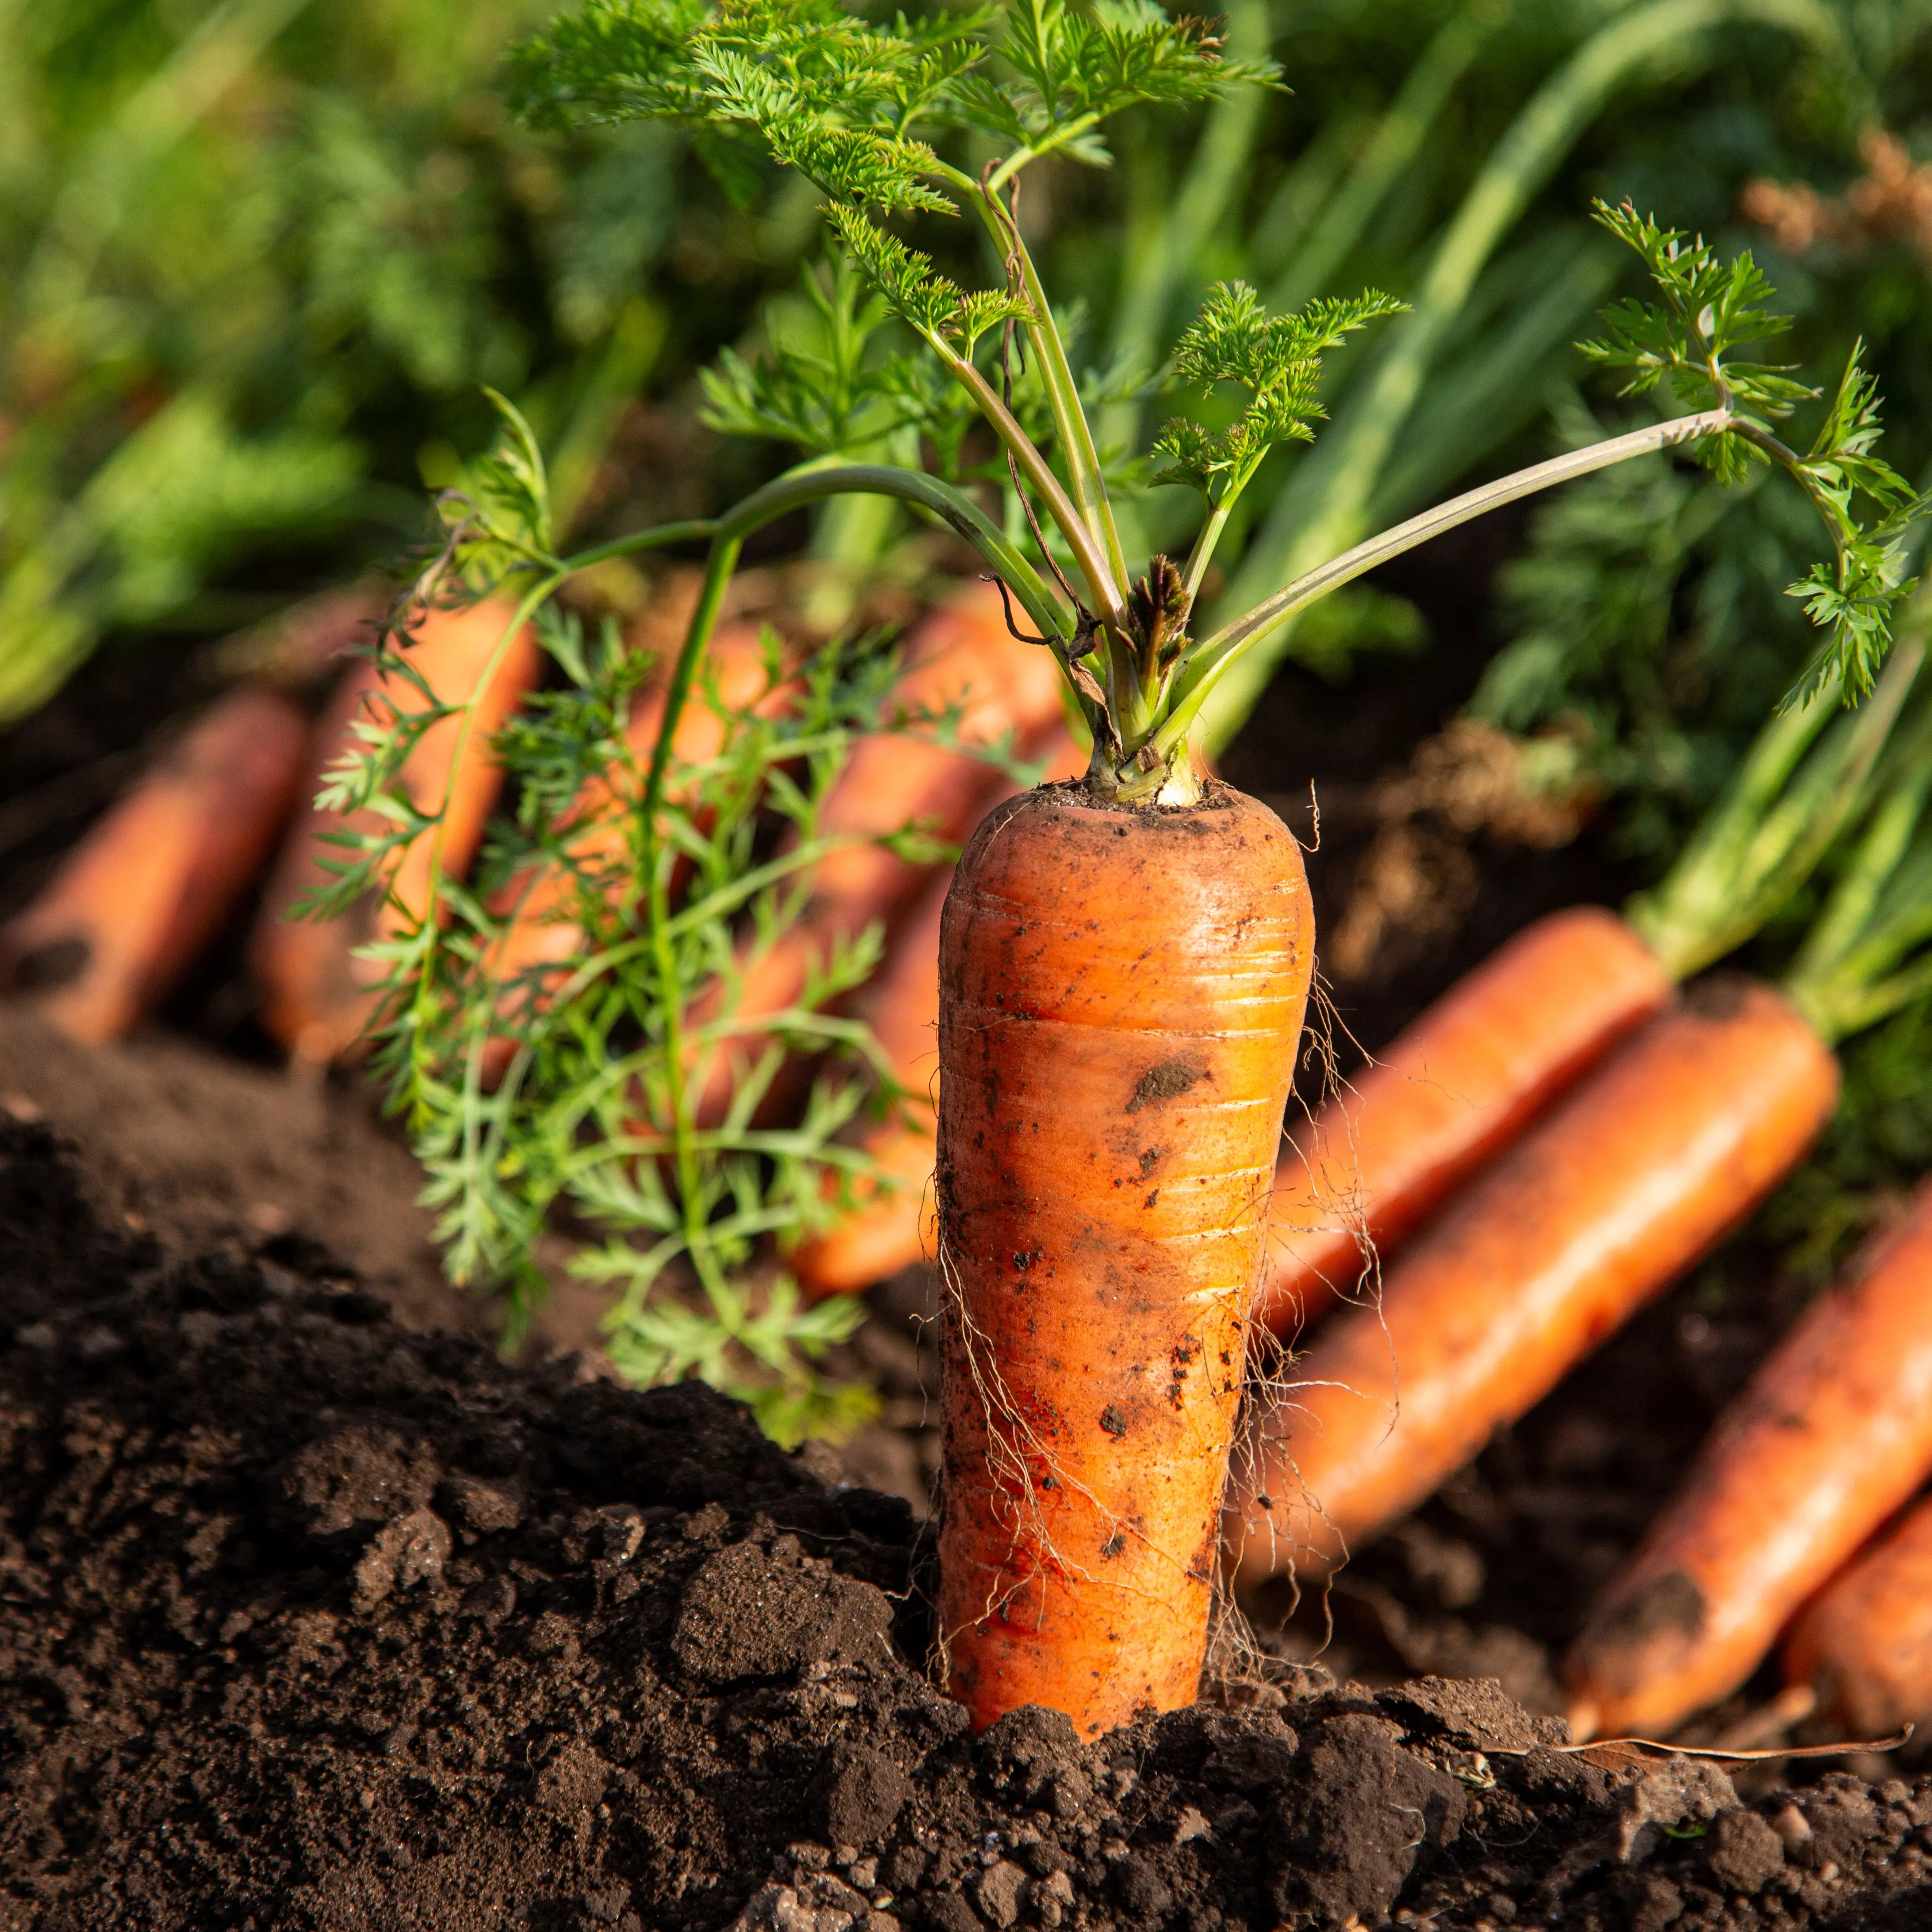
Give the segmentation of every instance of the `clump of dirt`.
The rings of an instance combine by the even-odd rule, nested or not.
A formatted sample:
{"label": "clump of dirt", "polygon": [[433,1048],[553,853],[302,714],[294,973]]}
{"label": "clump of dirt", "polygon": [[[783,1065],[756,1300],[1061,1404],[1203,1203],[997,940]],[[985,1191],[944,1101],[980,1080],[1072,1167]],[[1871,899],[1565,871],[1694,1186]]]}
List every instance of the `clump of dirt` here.
{"label": "clump of dirt", "polygon": [[320,1252],[178,1258],[93,1222],[75,1176],[45,1130],[0,1124],[0,1924],[9,1928],[488,1927],[850,1932],[1133,1926],[1202,1932],[1354,1925],[1903,1928],[1924,1920],[1932,1786],[1839,1778],[1747,1804],[1711,1763],[1563,1751],[1560,1722],[1531,1717],[1493,1684],[1426,1679],[1375,1693],[1280,1664],[1204,1704],[1082,1744],[1058,1715],[1022,1711],[976,1738],[929,1681],[923,1534],[904,1501],[820,1478],[760,1438],[745,1412],[697,1385],[636,1394],[590,1375],[582,1358],[513,1370],[469,1337],[408,1331]]}

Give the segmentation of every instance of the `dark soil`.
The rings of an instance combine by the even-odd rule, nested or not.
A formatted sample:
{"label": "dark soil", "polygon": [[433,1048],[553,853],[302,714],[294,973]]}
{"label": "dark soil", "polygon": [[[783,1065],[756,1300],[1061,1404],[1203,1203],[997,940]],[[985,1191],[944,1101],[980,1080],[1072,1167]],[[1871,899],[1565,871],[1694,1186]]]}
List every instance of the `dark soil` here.
{"label": "dark soil", "polygon": [[1428,1679],[1378,1692],[1265,1659],[1206,1704],[1079,1746],[1061,1718],[1027,1711],[975,1740],[928,1681],[922,1533],[905,1502],[821,1479],[822,1458],[783,1455],[733,1406],[696,1385],[641,1394],[613,1387],[582,1357],[517,1370],[468,1337],[409,1332],[322,1252],[284,1240],[262,1254],[183,1259],[94,1220],[77,1176],[44,1129],[0,1128],[0,1918],[5,1928],[755,1928],[802,1932],[1025,1926],[1219,1928],[1368,1925],[1909,1928],[1932,1915],[1932,1784],[1844,1776],[1748,1801],[1708,1761],[1559,1751],[1560,1723],[1532,1717],[1492,1684]]}

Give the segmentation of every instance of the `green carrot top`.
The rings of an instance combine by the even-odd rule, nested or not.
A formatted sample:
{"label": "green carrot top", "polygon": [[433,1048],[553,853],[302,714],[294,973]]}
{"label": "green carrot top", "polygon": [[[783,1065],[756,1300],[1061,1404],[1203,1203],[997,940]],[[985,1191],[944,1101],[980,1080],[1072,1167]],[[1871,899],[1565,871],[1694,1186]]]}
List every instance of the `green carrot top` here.
{"label": "green carrot top", "polygon": [[[1598,218],[1644,259],[1655,299],[1618,304],[1586,352],[1642,391],[1666,385],[1688,412],[1488,483],[1352,548],[1277,590],[1208,636],[1193,634],[1196,601],[1232,508],[1274,446],[1314,437],[1324,352],[1403,304],[1373,290],[1274,315],[1244,284],[1218,284],[1173,349],[1163,380],[1212,399],[1210,408],[1168,422],[1135,468],[1097,448],[1088,411],[1106,397],[1075,373],[1063,328],[1023,237],[1019,202],[1026,169],[1046,155],[1104,165],[1106,123],[1128,106],[1195,103],[1240,83],[1281,84],[1273,64],[1231,59],[1201,20],[1170,17],[1149,0],[1036,1],[874,24],[829,0],[592,0],[514,56],[514,87],[524,112],[548,125],[650,116],[683,124],[712,172],[742,201],[760,194],[776,165],[803,173],[821,193],[835,257],[812,292],[826,320],[827,353],[724,358],[707,380],[714,421],[799,448],[800,464],[721,518],[634,534],[592,555],[709,535],[716,593],[701,600],[686,650],[698,652],[745,536],[799,505],[852,491],[900,497],[971,541],[1058,664],[1094,739],[1088,785],[1102,797],[1184,802],[1196,787],[1186,738],[1218,680],[1303,608],[1388,559],[1496,506],[1652,449],[1681,445],[1728,481],[1766,463],[1792,476],[1818,509],[1834,553],[1792,590],[1825,633],[1807,687],[1863,695],[1888,650],[1893,608],[1906,590],[1902,540],[1927,506],[1876,454],[1878,398],[1855,345],[1816,437],[1801,454],[1772,427],[1818,392],[1780,366],[1744,356],[1784,329],[1760,271],[1622,208],[1598,204]],[[1198,492],[1203,517],[1186,556],[1126,557],[1110,494],[1135,480]],[[956,283],[899,231],[965,213],[984,230],[983,285]],[[966,446],[976,425],[994,437],[1009,514],[1002,528],[975,500]],[[584,561],[549,558],[526,526],[520,559],[496,549],[499,563],[542,574]],[[492,508],[464,503],[466,542],[491,542]],[[873,339],[896,322],[913,346],[890,354]],[[992,155],[974,173],[944,158],[968,146]],[[903,461],[862,460],[887,445]]]}

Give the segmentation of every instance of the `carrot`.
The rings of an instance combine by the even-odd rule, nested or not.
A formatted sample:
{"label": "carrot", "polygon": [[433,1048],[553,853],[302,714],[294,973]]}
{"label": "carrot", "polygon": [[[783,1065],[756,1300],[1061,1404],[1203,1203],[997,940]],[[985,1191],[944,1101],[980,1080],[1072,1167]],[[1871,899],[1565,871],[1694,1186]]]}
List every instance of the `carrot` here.
{"label": "carrot", "polygon": [[1501,1426],[1546,1394],[1570,1366],[1747,1211],[1802,1154],[1831,1112],[1839,1084],[1836,1060],[1812,1024],[1776,990],[1753,982],[1705,982],[1645,1025],[1458,1198],[1386,1272],[1380,1306],[1345,1311],[1300,1361],[1292,1408],[1263,1420],[1228,1517],[1239,1579],[1254,1582],[1294,1563],[1317,1569],[1432,1491]]}
{"label": "carrot", "polygon": [[295,804],[308,736],[308,719],[289,700],[267,690],[244,686],[220,698],[70,852],[52,880],[0,937],[0,951],[16,988],[40,990],[40,1007],[61,1030],[83,1042],[98,1043],[119,1037],[152,1009],[237,905],[256,877]]}
{"label": "carrot", "polygon": [[1550,915],[1526,928],[1431,1006],[1303,1130],[1294,1131],[1276,1168],[1268,1256],[1261,1292],[1260,1318],[1280,1333],[1304,1327],[1373,1264],[1376,1248],[1391,1246],[1594,1060],[1670,998],[1672,975],[1627,922],[1604,909],[1582,906]]}
{"label": "carrot", "polygon": [[1932,1720],[1932,1502],[1921,1502],[1895,1527],[1838,1576],[1800,1616],[1786,1645],[1783,1664],[1788,1682],[1814,1688],[1820,1709],[1862,1738],[1888,1735],[1908,1724],[1922,1726]]}
{"label": "carrot", "polygon": [[1744,943],[1798,890],[1869,794],[1876,766],[1922,662],[1923,645],[1916,635],[1902,643],[1870,703],[1826,730],[1836,698],[1828,693],[1780,709],[1763,728],[1731,784],[1658,887],[1632,900],[1623,917],[1591,907],[1552,914],[1526,928],[1430,1008],[1292,1142],[1279,1162],[1262,1318],[1284,1334],[1304,1326],[1373,1270],[1377,1249],[1391,1247],[1634,1027],[1661,1007],[1674,985]]}
{"label": "carrot", "polygon": [[[757,1024],[794,1006],[814,966],[832,944],[854,938],[875,920],[891,921],[918,892],[928,870],[872,842],[919,820],[945,840],[964,839],[986,808],[1000,781],[980,760],[922,736],[880,734],[860,742],[827,797],[819,822],[824,836],[853,840],[818,861],[807,915],[762,951],[746,953],[733,1017],[739,1031],[729,1050],[717,1054],[704,1084],[699,1120],[712,1126],[722,1118],[747,1066],[765,1044]],[[1013,733],[1022,738],[1058,724],[1062,711],[1060,676],[1051,654],[1011,635],[996,589],[975,582],[931,614],[914,632],[888,712],[905,716],[958,706],[957,736],[967,743],[987,746]]]}
{"label": "carrot", "polygon": [[[490,908],[509,922],[491,953],[492,975],[506,988],[525,982],[525,997],[539,1002],[547,968],[564,968],[579,958],[584,942],[581,928],[569,914],[578,891],[574,877],[560,867],[541,866],[508,882]],[[709,655],[720,704],[688,706],[680,712],[674,745],[674,755],[687,764],[715,758],[724,746],[727,712],[757,703],[767,684],[767,665],[759,627],[736,622],[720,626],[712,638]],[[609,781],[600,774],[585,785],[563,829],[580,828],[570,847],[574,862],[585,874],[619,866],[627,851],[628,827],[611,813],[614,796]],[[646,764],[662,729],[665,698],[661,686],[640,692],[625,736],[634,758]],[[511,1042],[494,1042],[485,1078],[494,1082],[511,1051]],[[782,702],[782,686],[773,694]]]}
{"label": "carrot", "polygon": [[[429,610],[406,649],[417,671],[443,703],[476,700],[466,742],[454,715],[432,726],[412,748],[401,781],[419,810],[444,810],[440,840],[427,833],[406,848],[389,881],[390,903],[340,920],[294,922],[289,914],[297,902],[328,878],[324,866],[336,854],[326,836],[345,829],[338,814],[312,806],[292,829],[273,872],[250,944],[250,966],[262,994],[261,1016],[268,1029],[301,1060],[322,1064],[346,1051],[373,1014],[379,970],[354,957],[354,949],[426,908],[434,865],[460,874],[476,849],[501,782],[488,740],[537,676],[538,649],[527,627],[511,644],[485,689],[477,689],[512,612],[505,601],[493,599],[460,609]],[[373,661],[351,670],[314,730],[311,790],[351,743],[358,718],[383,723],[422,710],[421,694],[404,680],[386,678]]]}
{"label": "carrot", "polygon": [[1080,784],[1029,792],[986,817],[957,866],[941,933],[938,1194],[941,1268],[948,1292],[943,1343],[945,1492],[940,1541],[940,1621],[951,1687],[977,1727],[1029,1702],[1062,1709],[1090,1737],[1148,1706],[1169,1709],[1194,1699],[1204,1654],[1220,1505],[1240,1394],[1248,1309],[1261,1260],[1268,1182],[1308,987],[1312,920],[1298,847],[1271,812],[1222,786],[1174,809],[1102,803]]}
{"label": "carrot", "polygon": [[1814,1304],[1773,1351],[1720,1420],[1690,1477],[1594,1607],[1565,1665],[1578,1733],[1665,1731],[1745,1681],[1792,1616],[1932,1474],[1932,1185],[1922,1188],[1905,1221],[1870,1249],[1848,1279]]}
{"label": "carrot", "polygon": [[[859,1138],[885,1183],[862,1186],[859,1205],[834,1228],[802,1244],[790,1263],[802,1288],[812,1298],[863,1289],[932,1252],[930,1185],[937,1158],[937,1088],[940,943],[943,910],[952,879],[950,868],[933,878],[893,938],[886,962],[866,989],[858,1006],[898,1082],[913,1096],[906,1109],[914,1118],[875,1124]],[[1063,723],[1055,722],[1039,741],[1024,747],[1028,759],[1044,763],[1043,782],[1069,780],[1084,770],[1088,760]],[[1012,788],[1000,785],[987,801],[989,811],[1013,796]]]}

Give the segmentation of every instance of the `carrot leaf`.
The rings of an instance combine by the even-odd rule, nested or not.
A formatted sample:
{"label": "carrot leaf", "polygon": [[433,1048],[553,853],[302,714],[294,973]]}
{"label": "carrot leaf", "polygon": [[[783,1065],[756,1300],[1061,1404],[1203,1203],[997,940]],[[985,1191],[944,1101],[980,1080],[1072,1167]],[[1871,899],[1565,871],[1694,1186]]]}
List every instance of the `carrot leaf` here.
{"label": "carrot leaf", "polygon": [[1312,441],[1315,423],[1326,416],[1318,397],[1323,353],[1373,320],[1406,311],[1408,304],[1375,290],[1347,298],[1320,298],[1291,314],[1270,315],[1253,288],[1238,281],[1216,284],[1173,352],[1173,370],[1183,380],[1208,390],[1224,383],[1246,390],[1249,399],[1233,424],[1216,435],[1184,418],[1169,422],[1154,444],[1155,452],[1169,459],[1158,481],[1190,483],[1216,506],[1231,502],[1250,479],[1269,449],[1282,441]]}
{"label": "carrot leaf", "polygon": [[1728,420],[1698,442],[1695,453],[1724,482],[1739,483],[1755,465],[1783,468],[1805,490],[1826,525],[1834,548],[1832,562],[1817,565],[1789,590],[1828,639],[1809,667],[1800,692],[1813,694],[1834,686],[1852,702],[1868,695],[1891,645],[1893,614],[1913,586],[1905,574],[1905,536],[1932,508],[1932,493],[1920,495],[1874,452],[1881,434],[1875,378],[1862,368],[1862,344],[1856,344],[1810,448],[1802,457],[1772,434],[1770,425],[1820,392],[1791,379],[1786,367],[1739,359],[1738,346],[1784,334],[1790,323],[1765,307],[1773,291],[1747,250],[1726,263],[1702,240],[1662,228],[1626,203],[1616,209],[1598,202],[1597,219],[1640,254],[1656,286],[1658,303],[1625,300],[1606,313],[1604,338],[1579,345],[1593,361],[1630,372],[1623,393],[1646,392],[1667,378],[1674,392],[1701,410],[1720,411]]}

